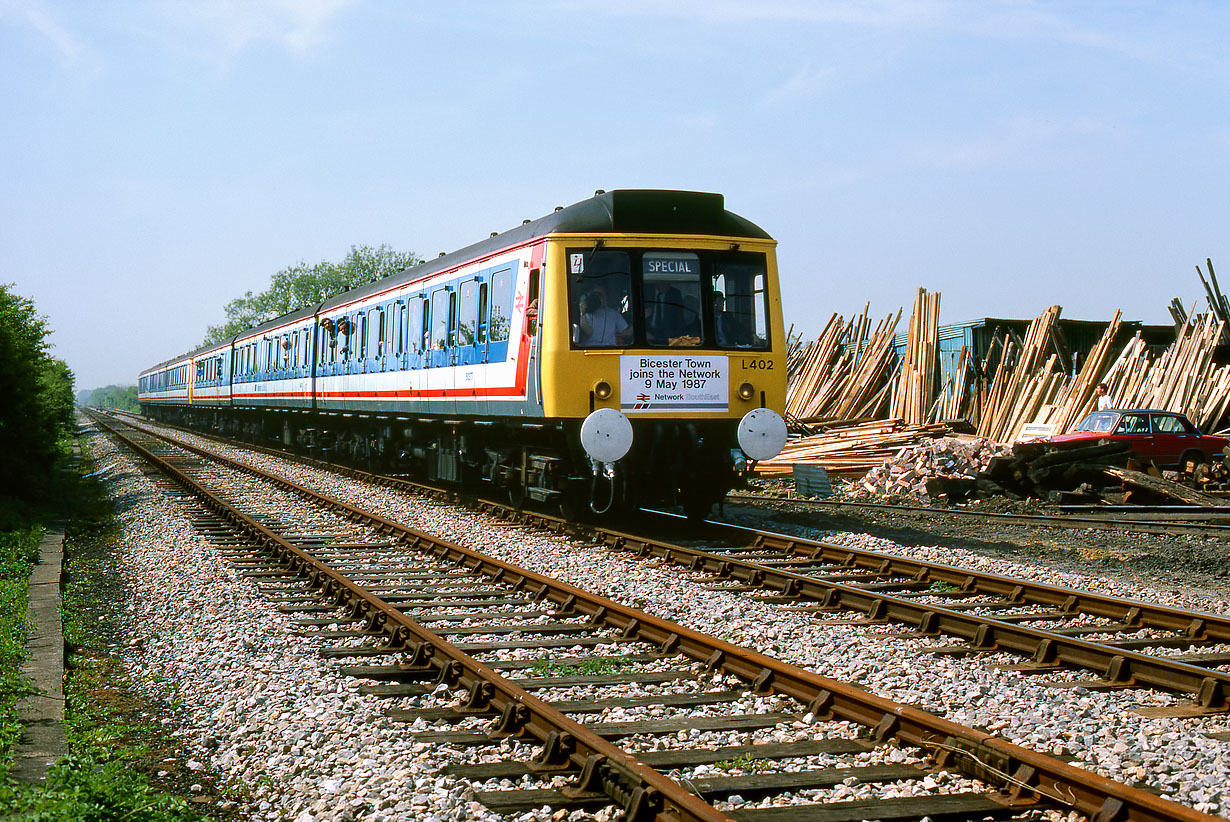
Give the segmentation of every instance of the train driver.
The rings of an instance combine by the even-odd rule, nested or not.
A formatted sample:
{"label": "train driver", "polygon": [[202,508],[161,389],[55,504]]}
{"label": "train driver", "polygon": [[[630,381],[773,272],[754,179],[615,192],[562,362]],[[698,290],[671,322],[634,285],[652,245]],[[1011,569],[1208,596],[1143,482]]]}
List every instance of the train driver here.
{"label": "train driver", "polygon": [[574,329],[574,339],[577,344],[583,346],[612,346],[626,343],[628,339],[629,326],[622,314],[606,305],[606,295],[596,287],[581,297],[579,323]]}

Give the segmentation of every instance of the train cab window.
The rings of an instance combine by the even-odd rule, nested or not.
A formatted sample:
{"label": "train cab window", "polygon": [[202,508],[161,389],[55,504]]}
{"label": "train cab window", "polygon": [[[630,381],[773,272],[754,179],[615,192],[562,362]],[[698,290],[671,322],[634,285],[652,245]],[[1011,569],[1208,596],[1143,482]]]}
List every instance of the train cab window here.
{"label": "train cab window", "polygon": [[450,333],[452,296],[446,287],[434,292],[431,297],[430,332],[431,350],[443,350],[451,346]]}
{"label": "train cab window", "polygon": [[647,344],[675,347],[687,347],[700,345],[703,337],[701,302],[701,264],[699,256],[695,252],[647,251],[641,257],[642,288],[642,307]]}
{"label": "train cab window", "polygon": [[479,292],[477,280],[471,280],[461,284],[458,303],[457,344],[461,346],[470,346],[474,344],[477,338]]}
{"label": "train cab window", "polygon": [[632,284],[630,255],[627,251],[607,249],[568,249],[569,317],[573,345],[577,347],[607,347],[631,344],[633,337]]}
{"label": "train cab window", "polygon": [[736,252],[715,261],[712,280],[711,324],[718,347],[763,349],[768,346],[769,335],[766,278],[763,254],[740,254]]}
{"label": "train cab window", "polygon": [[508,340],[511,324],[512,278],[510,269],[503,269],[492,274],[490,284],[489,339],[493,342]]}

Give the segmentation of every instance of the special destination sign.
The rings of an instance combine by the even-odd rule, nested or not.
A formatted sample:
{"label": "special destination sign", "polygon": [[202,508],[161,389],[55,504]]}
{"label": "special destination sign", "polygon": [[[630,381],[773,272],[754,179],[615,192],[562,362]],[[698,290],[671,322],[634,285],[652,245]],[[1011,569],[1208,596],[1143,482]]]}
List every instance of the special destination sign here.
{"label": "special destination sign", "polygon": [[711,412],[728,410],[728,358],[723,356],[709,357],[679,355],[665,352],[660,355],[621,355],[621,412],[630,413],[693,411]]}

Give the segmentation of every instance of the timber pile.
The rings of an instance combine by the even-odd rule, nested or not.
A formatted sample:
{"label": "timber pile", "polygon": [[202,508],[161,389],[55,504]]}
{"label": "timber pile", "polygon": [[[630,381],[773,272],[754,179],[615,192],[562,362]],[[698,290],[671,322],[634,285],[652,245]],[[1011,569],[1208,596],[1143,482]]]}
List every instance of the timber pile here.
{"label": "timber pile", "polygon": [[908,426],[898,419],[852,423],[838,423],[828,426],[823,432],[791,439],[781,453],[773,459],[756,463],[756,473],[763,476],[785,475],[791,473],[794,464],[823,466],[830,475],[853,477],[860,477],[892,457],[904,448],[916,445],[922,440],[943,437],[953,432],[947,425],[935,424]]}
{"label": "timber pile", "polygon": [[928,294],[924,288],[918,288],[906,340],[906,350],[894,389],[892,405],[892,416],[903,419],[905,423],[915,425],[927,422],[931,415],[937,369],[938,334],[940,293]]}
{"label": "timber pile", "polygon": [[1154,358],[1138,335],[1131,340],[1103,378],[1116,408],[1151,408],[1182,412],[1199,428],[1206,431],[1220,420],[1230,406],[1230,366],[1213,364],[1213,353],[1226,331],[1227,323],[1210,313],[1189,317],[1177,332],[1176,339],[1160,357]]}
{"label": "timber pile", "polygon": [[980,438],[966,440],[949,437],[945,437],[902,450],[891,459],[866,474],[855,488],[877,495],[894,495],[927,496],[930,481],[936,478],[973,480],[988,466],[993,458],[1009,453],[1009,449]]}
{"label": "timber pile", "polygon": [[872,333],[868,303],[862,315],[846,323],[843,317],[834,313],[816,340],[805,347],[792,351],[787,363],[788,387],[786,414],[788,420],[798,422],[825,420],[865,419],[877,416],[884,406],[890,380],[894,335],[901,311],[880,321]]}
{"label": "timber pile", "polygon": [[1006,336],[1003,341],[1003,353],[983,406],[977,430],[979,436],[1001,442],[1011,442],[1023,423],[1033,420],[1042,406],[1053,399],[1065,380],[1063,374],[1056,371],[1057,352],[1047,354],[1054,343],[1055,325],[1061,310],[1061,306],[1051,306],[1031,322],[1024,340],[1018,343]]}

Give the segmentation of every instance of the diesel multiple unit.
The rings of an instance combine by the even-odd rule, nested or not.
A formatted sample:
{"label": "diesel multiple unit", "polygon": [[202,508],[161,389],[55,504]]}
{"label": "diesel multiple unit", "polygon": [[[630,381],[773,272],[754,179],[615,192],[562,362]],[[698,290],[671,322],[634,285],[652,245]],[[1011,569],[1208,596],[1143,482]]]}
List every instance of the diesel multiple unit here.
{"label": "diesel multiple unit", "polygon": [[785,346],[773,240],[756,225],[726,210],[721,195],[678,191],[623,190],[606,192],[505,232],[145,370],[139,377],[139,398],[145,414],[259,442],[273,440],[320,456],[456,483],[486,481],[506,491],[515,504],[530,498],[603,512],[637,504],[682,505],[691,515],[705,512],[730,489],[747,459],[768,459],[784,446]]}

